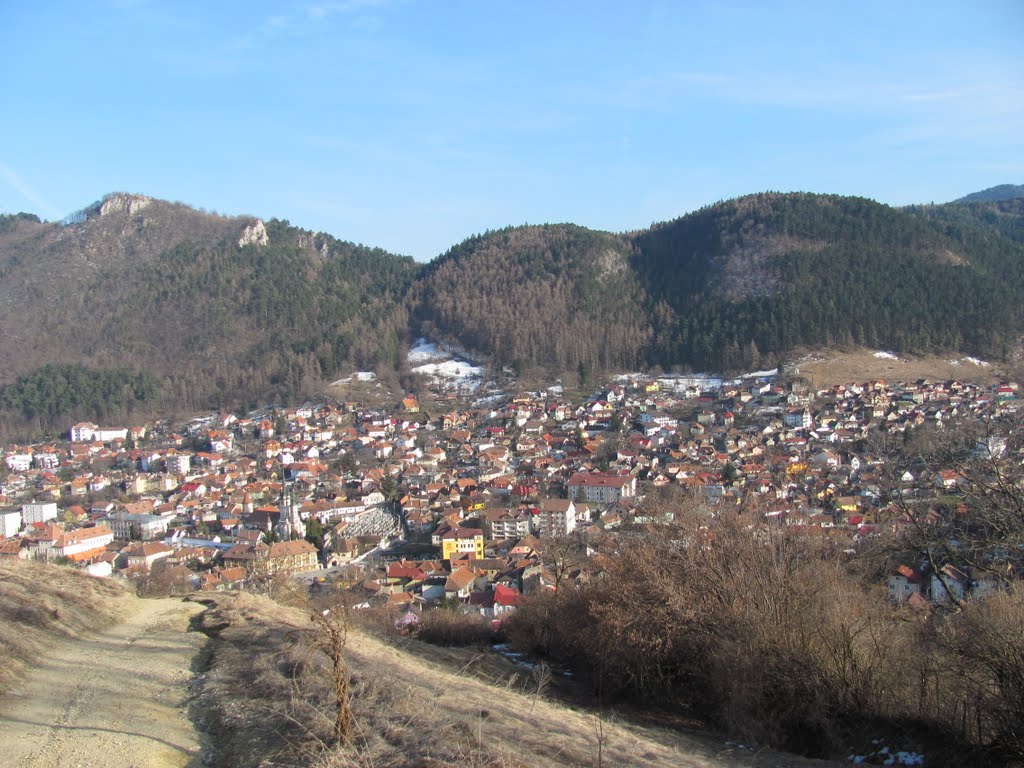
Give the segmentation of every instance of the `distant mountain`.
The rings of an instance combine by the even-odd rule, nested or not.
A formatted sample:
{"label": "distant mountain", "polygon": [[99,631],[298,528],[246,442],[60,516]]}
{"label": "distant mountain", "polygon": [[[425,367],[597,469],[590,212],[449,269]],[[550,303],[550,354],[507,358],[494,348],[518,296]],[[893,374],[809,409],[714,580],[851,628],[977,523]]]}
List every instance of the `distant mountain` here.
{"label": "distant mountain", "polygon": [[72,412],[117,414],[103,405],[133,392],[151,408],[233,406],[302,394],[352,368],[401,371],[409,341],[419,334],[455,343],[500,368],[587,376],[596,372],[652,366],[731,370],[772,365],[798,345],[862,345],[909,353],[959,350],[999,358],[1017,343],[1024,300],[1024,199],[892,208],[867,199],[826,195],[763,193],[726,201],[636,233],[612,234],[568,224],[512,227],[470,238],[428,264],[292,227],[287,221],[221,217],[138,195],[111,195],[64,224],[45,223],[28,213],[0,217],[0,405],[31,419],[59,421],[61,401],[79,403]]}
{"label": "distant mountain", "polygon": [[433,263],[414,288],[411,313],[420,333],[445,337],[507,366],[577,372],[655,365],[721,370],[753,369],[778,362],[793,347],[807,345],[868,345],[907,353],[962,349],[990,357],[1002,356],[1014,342],[1024,281],[1024,250],[1009,231],[1011,223],[1024,220],[1008,211],[997,224],[962,206],[956,206],[957,224],[918,209],[896,209],[862,198],[801,194],[759,194],[728,201],[640,232],[617,236],[568,225],[511,228],[469,239]]}
{"label": "distant mountain", "polygon": [[960,202],[941,205],[923,206],[912,207],[908,210],[942,223],[952,237],[959,237],[961,232],[960,226],[975,228],[1013,240],[1019,243],[1024,243],[1024,196],[1005,200]]}
{"label": "distant mountain", "polygon": [[954,201],[956,203],[1001,201],[1019,198],[1024,198],[1024,185],[1017,185],[1003,184],[967,195]]}

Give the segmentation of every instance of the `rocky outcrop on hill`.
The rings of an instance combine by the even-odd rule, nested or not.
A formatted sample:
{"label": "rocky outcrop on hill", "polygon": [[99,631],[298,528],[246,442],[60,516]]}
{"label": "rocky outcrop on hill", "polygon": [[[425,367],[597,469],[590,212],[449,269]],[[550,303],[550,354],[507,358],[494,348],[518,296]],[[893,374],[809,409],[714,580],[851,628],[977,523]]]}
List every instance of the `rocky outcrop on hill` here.
{"label": "rocky outcrop on hill", "polygon": [[244,247],[249,245],[262,246],[266,246],[269,242],[269,238],[263,221],[257,218],[254,223],[246,227],[238,241],[239,247]]}

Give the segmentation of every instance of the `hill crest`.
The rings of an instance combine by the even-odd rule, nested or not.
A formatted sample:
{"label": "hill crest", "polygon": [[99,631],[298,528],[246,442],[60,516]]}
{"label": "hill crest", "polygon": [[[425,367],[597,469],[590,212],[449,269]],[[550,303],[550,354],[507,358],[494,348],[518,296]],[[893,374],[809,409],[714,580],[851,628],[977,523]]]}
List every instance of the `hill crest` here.
{"label": "hill crest", "polygon": [[417,336],[452,342],[501,368],[586,378],[597,372],[652,367],[729,371],[778,364],[794,347],[842,345],[892,349],[900,353],[958,351],[998,360],[1016,343],[1024,300],[1024,210],[1016,200],[895,208],[861,197],[768,192],[727,200],[642,231],[616,234],[565,223],[511,227],[468,238],[428,264],[291,226],[287,221],[219,216],[143,195],[115,193],[86,208],[80,220],[59,226],[28,215],[0,216],[0,356],[9,363],[0,374],[0,386],[53,362],[145,370],[164,380],[162,405],[220,407],[307,395],[350,370],[392,370],[415,388],[404,351]]}

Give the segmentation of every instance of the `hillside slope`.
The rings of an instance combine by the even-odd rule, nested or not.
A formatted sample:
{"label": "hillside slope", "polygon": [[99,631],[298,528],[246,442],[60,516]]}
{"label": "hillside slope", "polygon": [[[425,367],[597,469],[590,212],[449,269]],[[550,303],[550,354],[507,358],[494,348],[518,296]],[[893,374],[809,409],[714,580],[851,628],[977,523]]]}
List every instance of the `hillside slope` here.
{"label": "hillside slope", "polygon": [[0,559],[0,696],[20,683],[29,667],[58,642],[79,637],[113,621],[129,610],[136,601],[122,583],[90,577],[75,569],[34,562]]}
{"label": "hillside slope", "polygon": [[0,358],[5,359],[0,385],[49,363],[77,363],[96,369],[124,368],[145,371],[163,380],[161,405],[207,406],[252,399],[300,394],[345,364],[372,365],[388,354],[393,363],[399,342],[395,327],[405,329],[397,306],[418,269],[413,260],[297,229],[285,222],[223,217],[135,195],[112,195],[67,225],[41,223],[26,217],[5,217],[0,224]]}
{"label": "hillside slope", "polygon": [[509,364],[519,369],[537,366],[556,371],[591,371],[636,367],[644,363],[650,328],[645,309],[646,299],[629,265],[629,245],[620,237],[571,225],[548,225],[509,228],[469,239],[432,263],[413,293],[412,310],[421,334],[447,336],[473,351],[490,356],[498,367]]}
{"label": "hillside slope", "polygon": [[[92,405],[96,389],[136,391],[150,412],[181,408],[236,407],[312,393],[345,371],[402,368],[408,343],[418,335],[452,342],[502,367],[553,375],[580,375],[655,366],[727,371],[773,366],[797,347],[862,346],[912,354],[958,352],[1001,359],[1018,345],[1024,301],[1024,200],[973,202],[896,209],[862,198],[828,195],[763,193],[726,201],[639,232],[617,235],[568,224],[512,227],[471,237],[428,265],[276,221],[223,217],[140,196],[114,194],[65,225],[43,223],[31,215],[0,216],[0,387],[18,382],[5,401],[28,422],[45,412],[48,427],[65,427],[69,418],[100,418],[111,410]],[[56,372],[78,386],[79,409],[59,409],[60,392],[39,392],[55,374],[32,378],[46,364],[88,366]]]}
{"label": "hillside slope", "polygon": [[866,199],[821,195],[768,193],[728,201],[636,234],[634,267],[655,306],[653,359],[664,365],[684,361],[711,369],[758,367],[766,353],[774,358],[799,345],[863,345],[916,353],[961,349],[985,356],[1002,357],[1012,343],[1020,316],[1019,303],[1024,287],[1024,248],[999,234],[965,221],[957,232],[910,211],[891,208]]}
{"label": "hillside slope", "polygon": [[644,768],[738,766],[819,766],[827,763],[745,748],[704,735],[630,723],[607,713],[603,716],[569,708],[547,699],[528,678],[525,686],[511,679],[486,681],[472,671],[482,658],[471,655],[461,668],[445,661],[447,651],[426,646],[420,654],[410,653],[357,630],[350,630],[345,655],[352,677],[354,744],[345,750],[330,747],[330,696],[321,658],[309,652],[308,619],[302,612],[284,608],[261,597],[244,594],[201,597],[210,607],[201,622],[214,637],[196,706],[210,725],[218,751],[211,758],[213,765],[254,766],[269,760],[281,766],[412,768],[466,765],[499,768],[563,768],[608,765]]}
{"label": "hillside slope", "polygon": [[967,195],[954,201],[956,203],[962,203],[983,201],[998,201],[1024,197],[1024,185],[1002,184],[973,193]]}

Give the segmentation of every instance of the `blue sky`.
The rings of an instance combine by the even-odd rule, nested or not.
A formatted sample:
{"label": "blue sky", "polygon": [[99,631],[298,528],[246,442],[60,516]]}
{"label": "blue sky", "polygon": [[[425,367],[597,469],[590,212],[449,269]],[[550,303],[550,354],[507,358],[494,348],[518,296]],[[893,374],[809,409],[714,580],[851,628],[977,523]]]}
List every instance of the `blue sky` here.
{"label": "blue sky", "polygon": [[567,221],[614,232],[642,228],[725,198],[772,189],[863,195],[894,205],[947,200],[1000,183],[1024,183],[1024,2],[748,2],[344,0],[303,3],[113,0],[102,2],[4,0],[0,5],[0,82],[5,98],[0,130],[0,210],[58,219],[114,190],[142,193],[228,214],[285,218],[297,225],[427,260],[472,234],[508,225]]}

